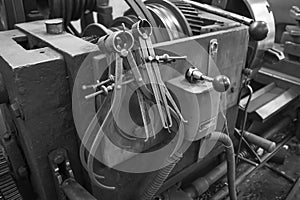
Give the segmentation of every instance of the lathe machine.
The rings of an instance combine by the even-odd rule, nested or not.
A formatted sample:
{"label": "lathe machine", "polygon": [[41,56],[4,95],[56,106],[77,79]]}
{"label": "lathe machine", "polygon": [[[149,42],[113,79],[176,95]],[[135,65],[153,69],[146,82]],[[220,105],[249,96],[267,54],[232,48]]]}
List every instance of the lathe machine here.
{"label": "lathe machine", "polygon": [[[0,93],[1,109],[0,199],[81,200],[99,199],[104,200],[198,199],[216,181],[227,174],[228,187],[223,187],[232,200],[237,199],[235,177],[236,155],[245,150],[243,141],[255,144],[270,152],[277,149],[275,143],[245,131],[245,126],[236,127],[239,109],[239,100],[246,95],[240,89],[247,87],[253,73],[257,72],[264,63],[273,63],[280,60],[281,52],[274,49],[275,31],[274,19],[266,1],[249,1],[247,17],[233,12],[234,3],[230,2],[226,11],[222,1],[200,2],[185,0],[125,0],[129,8],[122,16],[112,16],[112,8],[106,0],[38,0],[36,6],[39,18],[26,18],[22,24],[17,21],[13,29],[0,32]],[[81,19],[79,30],[73,22]],[[256,15],[257,5],[263,14]]]}

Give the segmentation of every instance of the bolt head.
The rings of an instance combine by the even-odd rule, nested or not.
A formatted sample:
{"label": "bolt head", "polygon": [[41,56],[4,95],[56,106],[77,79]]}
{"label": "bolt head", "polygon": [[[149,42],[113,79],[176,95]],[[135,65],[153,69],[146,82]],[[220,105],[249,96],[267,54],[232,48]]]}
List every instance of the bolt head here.
{"label": "bolt head", "polygon": [[28,175],[28,171],[26,167],[22,166],[18,168],[18,173],[20,177],[27,177]]}
{"label": "bolt head", "polygon": [[60,164],[64,162],[65,161],[65,157],[62,155],[57,155],[54,159],[54,163],[56,164]]}

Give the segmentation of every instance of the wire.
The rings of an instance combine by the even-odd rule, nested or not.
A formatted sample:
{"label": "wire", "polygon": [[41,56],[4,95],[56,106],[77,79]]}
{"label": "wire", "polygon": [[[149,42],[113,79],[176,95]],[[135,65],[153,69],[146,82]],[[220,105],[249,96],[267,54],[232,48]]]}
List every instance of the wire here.
{"label": "wire", "polygon": [[[247,112],[248,108],[249,105],[252,98],[253,90],[251,86],[250,86],[248,81],[247,81],[245,86],[249,91],[249,95],[247,101],[247,102],[244,109],[244,115],[242,123],[241,134],[239,142],[238,149],[236,155],[239,155],[239,154],[241,150],[242,143],[244,136],[245,130],[248,114]],[[239,157],[237,156],[236,159],[236,163],[238,163],[238,161]],[[242,90],[241,91],[242,93]],[[240,101],[240,98],[239,99]]]}
{"label": "wire", "polygon": [[[227,102],[226,93],[221,93],[220,101],[219,105],[220,103],[220,112],[222,116],[224,119],[224,126],[222,132],[224,132],[228,135],[229,135],[228,121],[225,113]],[[224,130],[225,128],[225,131]]]}

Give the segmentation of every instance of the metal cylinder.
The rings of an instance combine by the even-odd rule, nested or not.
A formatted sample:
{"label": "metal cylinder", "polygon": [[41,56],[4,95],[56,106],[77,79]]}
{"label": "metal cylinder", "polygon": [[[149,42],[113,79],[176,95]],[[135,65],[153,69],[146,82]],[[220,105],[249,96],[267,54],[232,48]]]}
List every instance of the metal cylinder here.
{"label": "metal cylinder", "polygon": [[216,167],[203,177],[201,177],[195,180],[188,188],[184,189],[184,192],[190,197],[194,199],[195,198],[199,196],[209,189],[210,185],[211,185],[224,176],[227,170],[227,162],[225,161]]}
{"label": "metal cylinder", "polygon": [[272,152],[276,147],[276,143],[268,140],[264,138],[259,136],[246,131],[244,132],[244,136],[247,140],[248,141],[252,143],[257,146],[261,147],[262,148],[268,152]]}
{"label": "metal cylinder", "polygon": [[49,34],[59,34],[63,33],[64,30],[63,25],[63,19],[51,19],[53,20],[48,20],[45,22],[46,28],[46,32]]}
{"label": "metal cylinder", "polygon": [[132,48],[134,43],[134,39],[131,33],[127,31],[123,30],[125,31],[120,31],[114,32],[111,34],[110,35],[101,37],[98,42],[99,49],[103,52],[108,53],[114,53],[112,52],[122,53],[123,51],[127,51],[131,49]]}
{"label": "metal cylinder", "polygon": [[62,188],[65,194],[69,200],[98,200],[94,197],[84,188],[77,182],[74,179],[70,178],[66,180],[65,180],[62,185]]}

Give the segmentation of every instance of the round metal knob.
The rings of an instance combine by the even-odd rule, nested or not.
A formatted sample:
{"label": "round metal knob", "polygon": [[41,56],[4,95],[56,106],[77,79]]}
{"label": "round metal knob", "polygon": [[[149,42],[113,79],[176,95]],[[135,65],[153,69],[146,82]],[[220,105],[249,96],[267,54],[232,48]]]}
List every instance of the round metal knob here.
{"label": "round metal knob", "polygon": [[249,32],[250,36],[253,40],[258,41],[264,40],[267,36],[269,31],[268,28],[267,23],[263,21],[255,21],[251,23],[249,27]]}
{"label": "round metal knob", "polygon": [[230,84],[230,80],[227,76],[221,75],[219,75],[214,78],[212,84],[213,82],[213,86],[216,91],[220,92],[224,92],[228,90],[230,86],[231,82]]}

